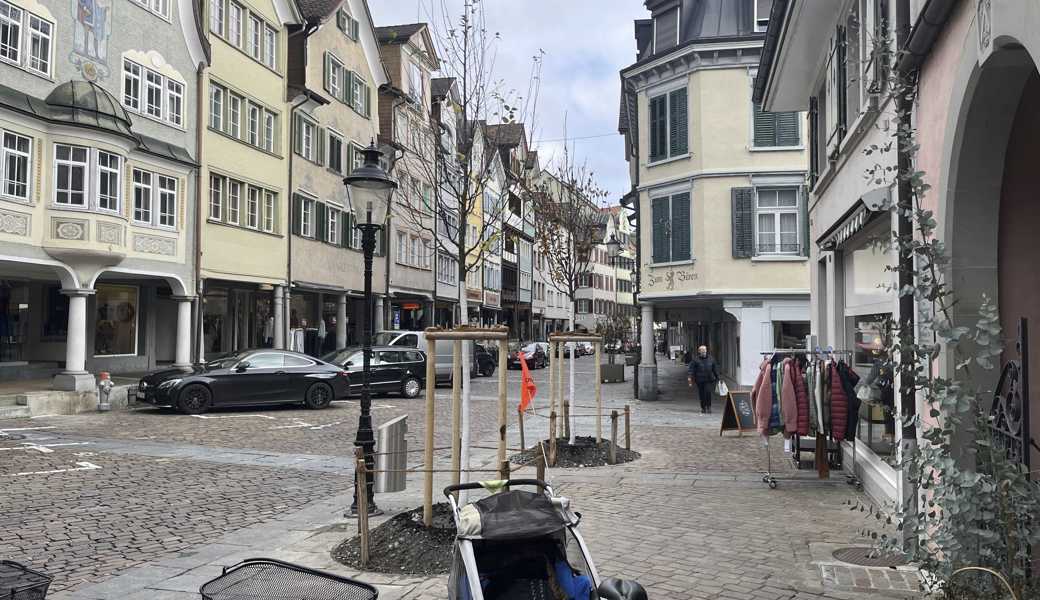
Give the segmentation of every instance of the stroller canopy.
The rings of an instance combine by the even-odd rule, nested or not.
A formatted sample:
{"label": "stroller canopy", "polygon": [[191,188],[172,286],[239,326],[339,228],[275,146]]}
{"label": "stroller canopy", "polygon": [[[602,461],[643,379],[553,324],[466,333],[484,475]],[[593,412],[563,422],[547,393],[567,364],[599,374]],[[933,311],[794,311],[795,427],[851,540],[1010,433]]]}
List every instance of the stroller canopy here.
{"label": "stroller canopy", "polygon": [[536,538],[559,533],[568,524],[560,512],[544,494],[518,490],[510,490],[483,498],[473,504],[479,514],[480,520],[479,534],[473,530],[463,537],[490,540],[515,540]]}

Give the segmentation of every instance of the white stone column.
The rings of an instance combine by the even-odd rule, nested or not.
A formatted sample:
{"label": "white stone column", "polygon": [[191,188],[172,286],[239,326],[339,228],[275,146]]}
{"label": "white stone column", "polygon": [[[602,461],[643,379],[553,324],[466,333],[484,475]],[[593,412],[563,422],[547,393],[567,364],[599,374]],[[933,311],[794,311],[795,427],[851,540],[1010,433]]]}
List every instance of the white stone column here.
{"label": "white stone column", "polygon": [[283,286],[278,285],[274,286],[273,295],[274,339],[273,344],[275,349],[286,349],[286,339],[285,314],[283,299]]}
{"label": "white stone column", "polygon": [[172,299],[177,302],[177,318],[174,367],[181,368],[190,368],[192,364],[191,359],[191,309],[193,297],[189,296],[173,296]]}
{"label": "white stone column", "polygon": [[654,336],[654,309],[653,304],[641,303],[642,318],[641,323],[642,327],[641,334],[641,361],[638,367],[638,395],[640,400],[649,401],[655,400],[657,396],[657,365],[655,359]]}
{"label": "white stone column", "polygon": [[[373,331],[377,333],[385,328],[385,318],[384,314],[385,308],[385,300],[382,296],[374,295],[374,324]],[[356,334],[360,337],[363,333],[359,330]]]}
{"label": "white stone column", "polygon": [[72,289],[60,291],[69,298],[69,307],[67,329],[65,370],[54,377],[53,385],[56,389],[70,391],[92,391],[96,386],[93,376],[85,370],[87,313],[86,308],[87,298],[95,292],[91,289]]}
{"label": "white stone column", "polygon": [[337,306],[336,329],[335,334],[336,338],[336,350],[341,349],[346,347],[347,343],[347,298],[346,294],[339,294],[337,301]]}

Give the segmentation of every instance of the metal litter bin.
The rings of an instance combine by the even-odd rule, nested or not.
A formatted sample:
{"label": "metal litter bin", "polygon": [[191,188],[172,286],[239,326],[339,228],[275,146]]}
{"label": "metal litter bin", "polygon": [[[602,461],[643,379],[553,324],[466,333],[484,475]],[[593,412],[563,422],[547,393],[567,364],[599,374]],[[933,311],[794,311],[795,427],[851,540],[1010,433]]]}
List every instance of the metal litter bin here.
{"label": "metal litter bin", "polygon": [[407,448],[406,434],[407,430],[407,415],[403,415],[385,423],[378,428],[376,449],[375,466],[376,471],[374,485],[376,493],[397,492],[406,490]]}

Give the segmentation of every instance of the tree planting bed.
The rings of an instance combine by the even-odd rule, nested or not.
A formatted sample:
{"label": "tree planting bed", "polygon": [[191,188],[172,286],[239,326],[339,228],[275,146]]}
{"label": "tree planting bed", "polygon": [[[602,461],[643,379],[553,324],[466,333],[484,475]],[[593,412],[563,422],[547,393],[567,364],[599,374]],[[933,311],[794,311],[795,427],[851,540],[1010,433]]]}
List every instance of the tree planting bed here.
{"label": "tree planting bed", "polygon": [[[450,567],[451,551],[456,533],[456,529],[449,505],[445,503],[434,504],[433,523],[428,529],[423,523],[423,511],[422,507],[396,515],[371,530],[369,538],[369,561],[364,570],[380,573],[431,576],[447,573]],[[346,540],[332,550],[334,560],[351,567],[360,569],[360,538],[356,536]]]}
{"label": "tree planting bed", "polygon": [[[571,445],[566,437],[557,438],[557,468],[577,468],[605,466],[609,465],[609,450],[611,443],[609,439],[604,439],[597,444],[595,438],[590,436],[578,436],[575,440],[575,444]],[[536,446],[509,457],[512,463],[520,465],[531,465],[543,460],[542,451]],[[615,449],[617,463],[631,462],[641,457],[638,452],[627,450],[619,446]],[[545,440],[543,444],[547,455],[549,450],[549,441]]]}

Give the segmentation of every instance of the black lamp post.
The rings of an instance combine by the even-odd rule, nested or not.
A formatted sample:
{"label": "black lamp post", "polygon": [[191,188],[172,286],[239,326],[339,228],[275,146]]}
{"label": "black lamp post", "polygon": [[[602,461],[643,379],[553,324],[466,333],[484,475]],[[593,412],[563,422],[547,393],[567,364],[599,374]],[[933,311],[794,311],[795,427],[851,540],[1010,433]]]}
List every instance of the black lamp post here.
{"label": "black lamp post", "polygon": [[[614,270],[614,311],[614,316],[616,316],[619,309],[618,304],[618,289],[617,264],[621,251],[622,244],[617,238],[616,234],[611,234],[610,240],[605,243],[611,264]],[[609,363],[614,365],[616,351],[609,354]]]}
{"label": "black lamp post", "polygon": [[[363,150],[364,164],[343,180],[347,188],[349,208],[356,217],[356,228],[361,231],[364,262],[364,309],[361,316],[363,355],[361,408],[354,446],[361,447],[366,467],[366,487],[368,514],[381,514],[374,501],[373,474],[375,441],[371,413],[371,370],[370,366],[373,330],[372,266],[377,234],[385,225],[389,211],[391,197],[397,185],[378,164],[382,154],[373,141],[367,149]],[[359,491],[355,485],[354,498],[349,515],[357,515]]]}

